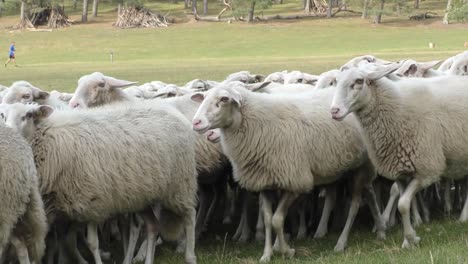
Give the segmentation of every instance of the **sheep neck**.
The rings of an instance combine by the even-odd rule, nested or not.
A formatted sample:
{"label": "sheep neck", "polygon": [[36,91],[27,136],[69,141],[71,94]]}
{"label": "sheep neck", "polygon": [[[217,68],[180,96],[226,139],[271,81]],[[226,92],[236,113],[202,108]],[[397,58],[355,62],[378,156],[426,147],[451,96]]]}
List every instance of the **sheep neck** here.
{"label": "sheep neck", "polygon": [[360,123],[367,141],[370,156],[380,172],[385,176],[392,178],[410,174],[415,171],[415,166],[413,162],[415,156],[414,149],[405,141],[413,139],[414,133],[409,123],[409,117],[406,113],[400,96],[395,88],[382,85],[380,87],[377,82],[376,87],[370,87],[371,96],[369,101],[363,108],[356,112],[356,116]]}

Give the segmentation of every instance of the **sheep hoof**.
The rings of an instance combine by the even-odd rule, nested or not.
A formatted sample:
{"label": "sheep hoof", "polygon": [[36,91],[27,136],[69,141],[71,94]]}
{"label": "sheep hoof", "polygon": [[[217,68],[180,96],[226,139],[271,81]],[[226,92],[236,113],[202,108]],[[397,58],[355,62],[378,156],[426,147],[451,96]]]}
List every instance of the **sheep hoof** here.
{"label": "sheep hoof", "polygon": [[288,248],[284,254],[287,258],[293,258],[295,254],[295,249],[289,248],[289,250]]}
{"label": "sheep hoof", "polygon": [[261,263],[265,263],[270,262],[271,256],[272,255],[263,255],[260,260]]}
{"label": "sheep hoof", "polygon": [[384,231],[378,231],[377,234],[377,239],[380,240],[386,240],[386,235]]}
{"label": "sheep hoof", "polygon": [[191,256],[193,257],[186,257],[185,260],[186,264],[195,264],[197,263],[196,256]]}
{"label": "sheep hoof", "polygon": [[239,239],[236,241],[239,243],[245,243],[249,241],[250,237],[250,235],[246,234],[248,235],[243,235],[245,234],[241,235]]}
{"label": "sheep hoof", "polygon": [[338,242],[334,249],[335,252],[344,252],[344,250],[346,246],[345,244],[341,243]]}
{"label": "sheep hoof", "polygon": [[402,245],[402,248],[407,249],[409,249],[413,247],[418,245],[421,239],[417,236],[413,236],[415,237],[410,237],[410,239],[406,238],[405,237],[404,241]]}
{"label": "sheep hoof", "polygon": [[322,230],[317,230],[315,234],[314,233],[314,237],[315,239],[322,238],[326,235],[327,232]]}
{"label": "sheep hoof", "polygon": [[413,222],[413,226],[415,227],[419,227],[423,222],[421,218],[415,218],[415,220]]}

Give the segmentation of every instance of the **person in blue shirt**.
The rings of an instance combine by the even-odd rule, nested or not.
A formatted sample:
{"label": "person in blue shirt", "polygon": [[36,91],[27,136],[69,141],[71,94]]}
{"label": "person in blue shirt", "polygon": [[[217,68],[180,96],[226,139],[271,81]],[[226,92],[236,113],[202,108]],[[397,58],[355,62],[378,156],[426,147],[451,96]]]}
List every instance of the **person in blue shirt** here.
{"label": "person in blue shirt", "polygon": [[8,64],[12,61],[14,62],[15,66],[17,66],[16,62],[15,53],[16,49],[15,48],[15,42],[12,42],[9,49],[9,59],[6,61],[5,66],[6,68]]}

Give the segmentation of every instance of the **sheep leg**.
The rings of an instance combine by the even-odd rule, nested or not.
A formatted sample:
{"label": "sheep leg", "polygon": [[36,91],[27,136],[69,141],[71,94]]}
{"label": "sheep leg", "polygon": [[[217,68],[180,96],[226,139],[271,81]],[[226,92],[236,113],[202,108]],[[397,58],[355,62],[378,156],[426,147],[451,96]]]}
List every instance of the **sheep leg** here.
{"label": "sheep leg", "polygon": [[261,208],[262,208],[262,200],[260,196],[258,200],[259,202],[259,207],[257,220],[256,227],[256,232],[255,237],[256,241],[263,241],[265,238],[264,228],[264,223],[263,216]]}
{"label": "sheep leg", "polygon": [[[468,193],[465,198],[464,206],[459,219],[460,222],[464,222],[468,221]],[[465,180],[465,192],[468,192],[468,177],[466,177]]]}
{"label": "sheep leg", "polygon": [[266,192],[261,192],[260,194],[262,209],[263,216],[265,229],[265,240],[264,251],[262,256],[260,260],[260,262],[269,262],[273,254],[272,247],[272,202],[270,198]]}
{"label": "sheep leg", "polygon": [[[155,217],[152,210],[147,211],[147,210],[144,211],[142,215],[143,216],[146,227],[147,233],[147,248],[145,264],[153,264],[154,262],[154,251],[156,243],[156,239],[158,234],[158,228],[159,224],[157,219]],[[133,257],[133,252],[132,255]]]}
{"label": "sheep leg", "polygon": [[129,226],[129,218],[132,216],[127,215],[127,217],[122,215],[118,217],[118,224],[120,228],[121,232],[122,244],[123,248],[123,252],[126,252],[128,248],[129,242],[129,235],[130,237],[129,231],[130,233]]}
{"label": "sheep leg", "polygon": [[213,193],[214,195],[207,212],[206,215],[203,225],[203,227],[202,231],[205,231],[206,227],[207,227],[212,215],[215,210],[216,204],[218,203],[219,197],[219,192],[215,185],[214,187],[213,185]]}
{"label": "sheep leg", "polygon": [[450,216],[452,211],[452,207],[451,192],[451,181],[450,179],[446,179],[445,181],[444,196],[444,211],[446,214],[446,215]]}
{"label": "sheep leg", "polygon": [[400,192],[403,191],[398,202],[398,209],[402,217],[403,226],[404,232],[404,241],[401,248],[408,248],[419,243],[420,239],[417,235],[416,232],[411,224],[411,220],[410,213],[411,202],[414,198],[417,192],[422,189],[420,182],[416,179],[412,179],[405,190],[403,184],[399,181]]}
{"label": "sheep leg", "polygon": [[73,261],[74,262],[82,264],[86,264],[88,263],[81,254],[78,249],[77,240],[78,239],[77,234],[79,230],[79,225],[73,222],[70,226],[68,231],[66,235],[66,240],[67,248]]}
{"label": "sheep leg", "polygon": [[249,192],[246,191],[244,194],[244,202],[242,214],[244,216],[244,220],[241,225],[241,231],[240,236],[238,240],[238,242],[243,243],[247,242],[250,238],[251,234],[251,232],[249,224],[249,206],[251,203],[253,194]]}
{"label": "sheep leg", "polygon": [[26,245],[22,240],[15,236],[12,236],[11,238],[11,242],[14,246],[16,250],[17,256],[20,264],[30,264],[30,263],[27,246]]}
{"label": "sheep leg", "polygon": [[207,214],[207,209],[208,211],[207,204],[208,202],[206,190],[202,187],[200,187],[199,198],[199,206],[197,214],[196,225],[196,239],[198,240],[200,236],[203,231],[205,221]]}
{"label": "sheep leg", "polygon": [[314,235],[314,238],[321,238],[325,236],[327,234],[328,230],[328,226],[329,218],[334,207],[335,207],[336,199],[336,187],[335,185],[325,186],[325,198],[324,205],[322,213],[319,224],[316,231]]}
{"label": "sheep leg", "polygon": [[125,258],[123,264],[130,264],[133,258],[134,253],[136,245],[137,242],[139,237],[142,226],[140,223],[135,223],[138,221],[135,219],[136,215],[131,214],[129,217],[129,222],[130,226],[129,231],[128,247],[126,251]]}
{"label": "sheep leg", "polygon": [[302,201],[299,208],[299,227],[297,235],[297,239],[304,239],[307,235],[307,230],[306,211],[306,202],[304,201]]}
{"label": "sheep leg", "polygon": [[358,212],[360,205],[360,199],[361,199],[360,195],[355,195],[353,192],[353,196],[351,202],[350,208],[349,208],[347,220],[344,228],[342,232],[334,249],[336,253],[337,252],[340,252],[345,251],[344,250],[347,245],[347,243],[350,231],[353,224],[356,216]]}
{"label": "sheep leg", "polygon": [[231,224],[232,222],[232,218],[235,212],[235,207],[236,199],[235,195],[234,190],[232,190],[228,187],[226,192],[225,209],[223,220],[223,224]]}
{"label": "sheep leg", "polygon": [[379,206],[375,192],[373,187],[371,183],[369,186],[364,189],[364,193],[363,193],[366,201],[369,207],[374,220],[375,226],[377,230],[377,238],[383,240],[387,237],[385,233],[386,229],[385,223],[382,216],[380,212]]}
{"label": "sheep leg", "polygon": [[294,249],[290,248],[285,238],[284,231],[284,220],[287,214],[288,210],[292,203],[296,200],[299,194],[295,193],[285,192],[282,195],[271,221],[273,227],[277,235],[277,241],[278,239],[280,253],[289,257],[293,257],[295,253]]}
{"label": "sheep leg", "polygon": [[[243,209],[241,213],[241,218],[240,216],[238,227],[237,225],[236,231],[232,238],[233,241],[237,241],[239,238],[241,234],[242,228],[245,221],[245,218],[246,216]],[[244,205],[241,206],[244,207]]]}
{"label": "sheep leg", "polygon": [[430,221],[430,212],[428,208],[426,203],[424,201],[423,195],[420,193],[419,192],[416,196],[416,198],[418,202],[419,206],[422,210],[422,217],[424,222],[427,223]]}
{"label": "sheep leg", "polygon": [[88,223],[87,230],[87,238],[88,246],[93,255],[95,262],[95,264],[102,264],[99,247],[98,230],[98,225],[95,223]]}
{"label": "sheep leg", "polygon": [[386,227],[391,227],[390,219],[392,211],[395,207],[397,198],[399,197],[399,192],[398,185],[395,183],[393,183],[390,190],[390,196],[387,203],[386,207],[382,215],[383,215],[384,225],[385,223]]}
{"label": "sheep leg", "polygon": [[420,215],[419,210],[418,204],[415,195],[415,197],[411,202],[411,210],[413,217],[413,226],[416,227],[420,226],[422,223],[422,219]]}
{"label": "sheep leg", "polygon": [[185,228],[186,240],[185,260],[187,264],[196,264],[196,256],[194,251],[195,249],[195,223],[196,213],[195,209],[191,208],[190,208],[186,218]]}
{"label": "sheep leg", "polygon": [[[138,251],[137,255],[133,258],[132,263],[139,263],[144,261],[146,256],[147,248],[147,239],[145,239],[142,243],[139,250]],[[157,246],[163,243],[160,236],[153,247],[154,248],[153,251],[155,251],[156,246]],[[184,252],[183,248],[182,250],[176,252]]]}

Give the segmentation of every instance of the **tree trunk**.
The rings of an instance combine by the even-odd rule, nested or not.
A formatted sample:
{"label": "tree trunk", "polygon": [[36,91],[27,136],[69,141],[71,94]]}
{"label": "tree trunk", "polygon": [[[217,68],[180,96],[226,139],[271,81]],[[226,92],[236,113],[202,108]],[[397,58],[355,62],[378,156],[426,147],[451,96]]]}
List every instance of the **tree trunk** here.
{"label": "tree trunk", "polygon": [[26,3],[25,1],[21,1],[20,17],[21,21],[22,21],[27,17],[26,14]]}
{"label": "tree trunk", "polygon": [[208,11],[208,0],[203,0],[203,15],[207,15]]}
{"label": "tree trunk", "polygon": [[189,0],[184,0],[184,8],[187,9],[189,8]]}
{"label": "tree trunk", "polygon": [[381,23],[382,14],[384,9],[385,1],[386,0],[381,0],[380,7],[380,9],[374,18],[374,19],[373,23],[377,24]]}
{"label": "tree trunk", "polygon": [[87,19],[88,13],[88,0],[83,0],[83,6],[82,19],[82,23],[85,23],[89,20]]}
{"label": "tree trunk", "polygon": [[197,0],[192,0],[192,9],[194,14],[196,15],[198,14],[197,5]]}
{"label": "tree trunk", "polygon": [[310,14],[311,10],[311,1],[313,0],[304,0],[306,1],[305,4],[305,12],[309,14]]}
{"label": "tree trunk", "polygon": [[414,8],[417,9],[419,9],[419,5],[420,1],[419,0],[415,0],[414,4]]}
{"label": "tree trunk", "polygon": [[98,13],[98,6],[99,0],[93,0],[93,4],[92,15],[93,17],[97,17]]}
{"label": "tree trunk", "polygon": [[363,10],[361,18],[364,19],[366,19],[368,15],[369,0],[364,0],[364,3]]}
{"label": "tree trunk", "polygon": [[247,22],[251,23],[252,21],[253,23],[254,16],[255,4],[256,4],[255,0],[252,0],[251,6],[248,13],[248,18]]}
{"label": "tree trunk", "polygon": [[283,0],[279,0],[278,2],[279,4],[283,4]]}
{"label": "tree trunk", "polygon": [[327,18],[331,18],[332,16],[333,0],[329,0],[328,2],[327,17]]}
{"label": "tree trunk", "polygon": [[448,17],[450,10],[451,12],[452,6],[452,0],[448,0],[446,9],[445,14],[443,20],[443,24],[449,24],[449,21]]}

